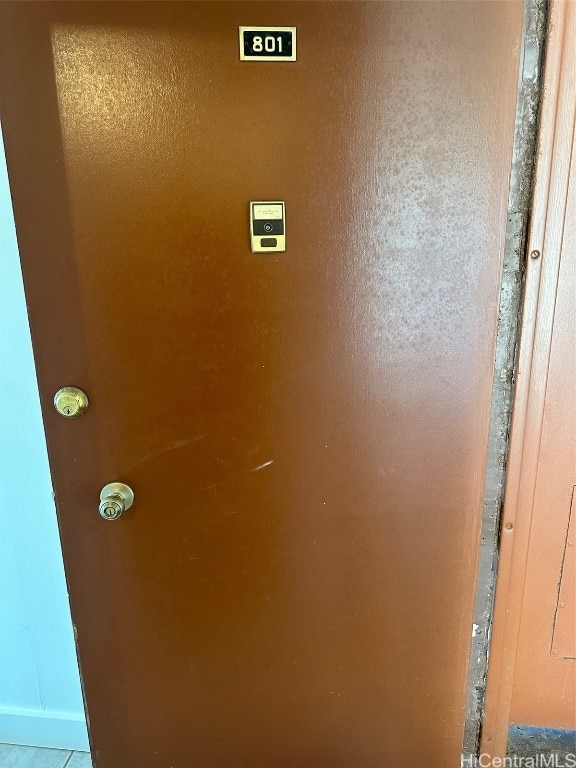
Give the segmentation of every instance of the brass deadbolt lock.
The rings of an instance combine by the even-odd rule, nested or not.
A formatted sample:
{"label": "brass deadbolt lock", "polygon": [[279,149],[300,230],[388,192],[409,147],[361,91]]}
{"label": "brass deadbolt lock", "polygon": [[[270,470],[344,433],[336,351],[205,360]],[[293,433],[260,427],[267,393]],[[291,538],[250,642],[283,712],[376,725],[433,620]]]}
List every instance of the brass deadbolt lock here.
{"label": "brass deadbolt lock", "polygon": [[59,389],[54,396],[54,405],[58,413],[67,418],[76,418],[84,414],[87,409],[89,404],[87,394],[78,388],[69,386]]}

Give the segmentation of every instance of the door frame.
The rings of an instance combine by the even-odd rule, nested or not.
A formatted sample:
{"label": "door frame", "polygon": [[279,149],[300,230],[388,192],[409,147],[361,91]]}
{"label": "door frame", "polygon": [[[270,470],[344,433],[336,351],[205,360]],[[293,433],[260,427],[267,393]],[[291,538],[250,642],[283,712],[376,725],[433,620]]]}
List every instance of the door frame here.
{"label": "door frame", "polygon": [[544,77],[544,93],[538,145],[536,173],[527,246],[526,277],[506,485],[501,531],[499,562],[484,716],[480,751],[494,758],[504,758],[506,754],[516,659],[522,612],[522,601],[528,554],[552,336],[560,262],[576,112],[576,3],[564,0],[552,0]]}
{"label": "door frame", "polygon": [[510,172],[508,212],[494,363],[490,423],[486,462],[484,506],[478,564],[476,593],[469,672],[463,750],[463,760],[471,761],[478,756],[484,714],[486,682],[497,576],[500,526],[505,491],[509,450],[509,430],[514,402],[519,340],[522,330],[522,309],[525,287],[526,255],[543,87],[544,58],[549,20],[549,0],[524,0],[524,15],[512,162]]}

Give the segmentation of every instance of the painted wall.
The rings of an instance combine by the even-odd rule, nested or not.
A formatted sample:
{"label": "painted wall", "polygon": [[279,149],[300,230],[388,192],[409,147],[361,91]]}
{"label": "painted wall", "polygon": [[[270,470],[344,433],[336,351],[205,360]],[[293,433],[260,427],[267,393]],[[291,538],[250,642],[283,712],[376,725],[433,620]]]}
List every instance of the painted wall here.
{"label": "painted wall", "polygon": [[0,140],[0,514],[0,742],[6,742],[73,749],[89,749],[60,548],[27,317],[3,147]]}

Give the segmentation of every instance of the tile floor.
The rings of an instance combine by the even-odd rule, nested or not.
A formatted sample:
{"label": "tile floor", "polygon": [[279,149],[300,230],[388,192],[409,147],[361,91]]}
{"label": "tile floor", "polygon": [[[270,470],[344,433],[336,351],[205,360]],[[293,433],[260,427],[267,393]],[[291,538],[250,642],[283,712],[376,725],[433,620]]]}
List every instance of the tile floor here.
{"label": "tile floor", "polygon": [[5,744],[0,743],[0,768],[93,768],[89,753],[64,750]]}

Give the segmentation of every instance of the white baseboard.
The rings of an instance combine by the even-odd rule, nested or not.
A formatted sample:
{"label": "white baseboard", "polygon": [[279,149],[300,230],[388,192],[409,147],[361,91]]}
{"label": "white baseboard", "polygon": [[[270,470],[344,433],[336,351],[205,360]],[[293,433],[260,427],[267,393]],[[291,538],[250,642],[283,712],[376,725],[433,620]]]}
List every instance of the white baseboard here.
{"label": "white baseboard", "polygon": [[84,716],[75,713],[65,712],[9,708],[0,706],[0,743],[4,743],[83,751],[89,751],[89,745],[87,731]]}

